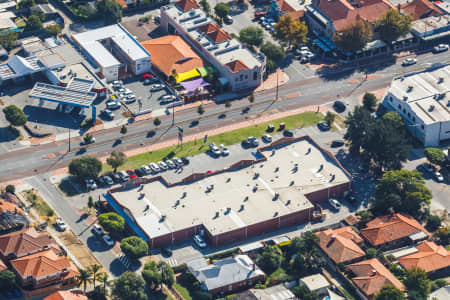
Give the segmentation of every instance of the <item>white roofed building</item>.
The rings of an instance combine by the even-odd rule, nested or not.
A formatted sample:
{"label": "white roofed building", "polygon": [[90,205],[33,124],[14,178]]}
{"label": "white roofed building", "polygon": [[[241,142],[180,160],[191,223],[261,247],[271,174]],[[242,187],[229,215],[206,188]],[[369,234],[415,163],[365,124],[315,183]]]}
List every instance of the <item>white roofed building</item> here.
{"label": "white roofed building", "polygon": [[425,147],[434,146],[438,146],[442,141],[450,139],[450,66],[446,65],[432,70],[415,73],[396,78],[392,82],[384,98],[384,104],[398,112],[402,117],[406,125],[415,137],[423,142]]}
{"label": "white roofed building", "polygon": [[105,77],[108,82],[122,78],[145,73],[150,71],[151,67],[151,55],[121,24],[116,24],[77,34],[72,36],[74,40],[89,56],[99,67],[99,72]]}

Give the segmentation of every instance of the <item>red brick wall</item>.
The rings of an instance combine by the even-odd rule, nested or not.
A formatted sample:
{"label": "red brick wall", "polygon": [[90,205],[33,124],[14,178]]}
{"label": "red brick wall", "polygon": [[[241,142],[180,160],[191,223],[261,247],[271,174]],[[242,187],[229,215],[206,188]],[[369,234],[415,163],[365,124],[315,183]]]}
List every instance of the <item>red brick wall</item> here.
{"label": "red brick wall", "polygon": [[325,189],[307,194],[305,195],[306,197],[311,203],[315,204],[323,202],[328,200],[328,196],[333,197],[339,198],[344,196],[344,192],[351,189],[351,182],[347,182],[349,183],[344,183],[336,186],[330,187],[328,192],[328,189]]}
{"label": "red brick wall", "polygon": [[232,293],[244,290],[246,290],[254,285],[259,282],[263,282],[265,278],[264,274],[249,280],[246,280],[234,283],[230,286],[232,286],[231,290],[229,289],[229,285],[228,285],[214,289],[209,291],[210,292],[214,295],[216,295],[222,292],[226,294]]}

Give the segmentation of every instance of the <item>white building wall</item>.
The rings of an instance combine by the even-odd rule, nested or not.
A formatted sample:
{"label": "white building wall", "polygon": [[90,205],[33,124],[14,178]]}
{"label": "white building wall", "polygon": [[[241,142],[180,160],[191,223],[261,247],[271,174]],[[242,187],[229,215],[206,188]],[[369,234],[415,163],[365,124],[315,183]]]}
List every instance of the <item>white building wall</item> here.
{"label": "white building wall", "polygon": [[102,68],[101,74],[102,73],[105,77],[106,81],[109,82],[116,80],[118,80],[119,69],[119,65],[115,65],[115,66],[108,67],[106,68]]}
{"label": "white building wall", "polygon": [[134,73],[137,75],[139,75],[150,72],[151,70],[151,57],[147,57],[149,58],[144,58],[136,61],[135,64],[135,68]]}

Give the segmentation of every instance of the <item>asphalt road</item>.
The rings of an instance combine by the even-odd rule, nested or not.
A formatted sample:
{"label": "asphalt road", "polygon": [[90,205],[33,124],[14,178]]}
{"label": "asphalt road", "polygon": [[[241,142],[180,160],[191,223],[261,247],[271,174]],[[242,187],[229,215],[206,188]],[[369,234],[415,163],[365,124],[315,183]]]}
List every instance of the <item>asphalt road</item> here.
{"label": "asphalt road", "polygon": [[[251,105],[247,100],[235,101],[230,108],[212,103],[204,106],[205,112],[201,117],[197,112],[196,108],[187,109],[176,113],[175,120],[176,125],[183,126],[185,136],[202,132],[266,114],[271,114],[311,105],[322,105],[338,99],[342,99],[363,93],[368,90],[376,90],[388,86],[392,78],[406,72],[417,71],[441,63],[447,62],[450,54],[449,52],[433,55],[428,53],[420,57],[417,65],[406,68],[398,64],[385,65],[378,63],[372,67],[368,66],[367,73],[375,75],[366,80],[364,72],[354,71],[323,77],[315,77],[299,81],[292,80],[279,88],[279,101],[273,101],[275,97],[275,90],[268,90],[256,95],[256,101]],[[93,134],[98,141],[84,148],[85,152],[80,151],[79,143],[81,138],[72,139],[72,152],[64,154],[68,147],[68,140],[38,146],[34,146],[0,155],[2,167],[0,171],[0,182],[21,178],[67,166],[73,158],[81,154],[88,154],[100,157],[108,155],[111,150],[125,151],[164,140],[176,138],[177,127],[171,127],[172,117],[169,111],[166,116],[161,117],[162,123],[156,130],[151,120],[137,122],[129,125],[127,135],[122,136],[117,128],[99,131]],[[192,120],[199,120],[199,124],[195,126],[190,125]],[[243,109],[252,106],[248,112],[244,114]],[[224,118],[220,118],[222,114],[226,114]]]}

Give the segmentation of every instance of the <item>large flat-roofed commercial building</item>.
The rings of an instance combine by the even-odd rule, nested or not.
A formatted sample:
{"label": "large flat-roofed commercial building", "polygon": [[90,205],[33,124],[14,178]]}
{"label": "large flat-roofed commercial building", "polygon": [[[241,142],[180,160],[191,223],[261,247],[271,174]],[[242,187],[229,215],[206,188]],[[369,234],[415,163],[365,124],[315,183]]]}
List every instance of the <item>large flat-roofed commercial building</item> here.
{"label": "large flat-roofed commercial building", "polygon": [[448,94],[450,87],[450,65],[441,67],[395,78],[392,82],[384,98],[384,104],[398,112],[402,117],[406,125],[413,135],[424,143],[426,147],[439,145],[442,141],[450,139],[450,97]]}
{"label": "large flat-roofed commercial building", "polygon": [[89,56],[99,67],[99,72],[105,77],[108,82],[115,80],[145,73],[150,71],[151,67],[151,58],[150,54],[121,24],[116,24],[73,35],[72,38]]}
{"label": "large flat-roofed commercial building", "polygon": [[150,247],[156,248],[180,242],[191,237],[195,234],[203,234],[210,245],[215,247],[285,227],[308,222],[316,203],[327,200],[331,196],[339,197],[351,188],[351,176],[340,164],[333,155],[320,148],[308,136],[299,138],[284,138],[275,142],[270,146],[258,149],[253,160],[246,160],[237,162],[228,168],[220,171],[193,174],[176,183],[169,183],[162,177],[145,179],[108,191],[107,199],[111,206],[124,217],[137,234],[149,241]]}
{"label": "large flat-roofed commercial building", "polygon": [[161,7],[161,20],[160,25],[163,30],[168,33],[181,35],[191,46],[219,71],[222,77],[219,79],[223,85],[228,85],[232,91],[256,88],[262,83],[266,62],[264,55],[252,53],[239,41],[235,38],[233,38],[217,24],[202,10],[194,0],[182,0],[173,4]]}

